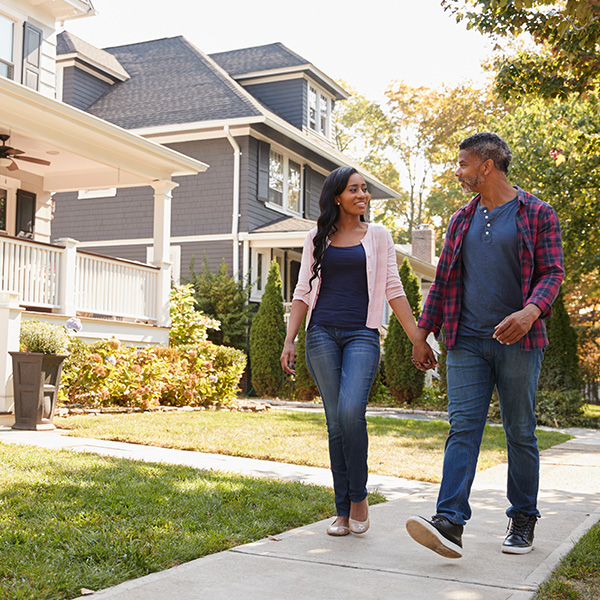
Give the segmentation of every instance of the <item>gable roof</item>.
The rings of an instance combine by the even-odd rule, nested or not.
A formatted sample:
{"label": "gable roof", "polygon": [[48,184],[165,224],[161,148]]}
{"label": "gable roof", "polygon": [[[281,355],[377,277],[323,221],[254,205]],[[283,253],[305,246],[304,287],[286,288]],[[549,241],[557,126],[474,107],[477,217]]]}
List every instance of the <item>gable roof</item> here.
{"label": "gable roof", "polygon": [[341,86],[317,68],[309,61],[291,50],[282,43],[278,42],[270,44],[210,54],[210,57],[234,78],[238,81],[249,79],[255,80],[265,76],[279,75],[296,72],[308,74],[312,79],[332,93],[336,100],[348,99],[349,95]]}
{"label": "gable roof", "polygon": [[265,71],[287,67],[303,65],[310,65],[309,61],[292,51],[279,42],[266,45],[240,49],[211,54],[210,57],[231,75],[234,76],[261,71]]}
{"label": "gable roof", "polygon": [[259,116],[261,112],[256,102],[206,55],[181,36],[104,49],[117,60],[130,75],[131,79],[112,87],[86,110],[92,114],[128,129],[195,122]]}
{"label": "gable roof", "polygon": [[113,55],[90,44],[67,31],[64,31],[57,35],[57,56],[59,60],[67,57],[74,56],[83,61],[109,74],[122,81],[131,78],[127,72]]}

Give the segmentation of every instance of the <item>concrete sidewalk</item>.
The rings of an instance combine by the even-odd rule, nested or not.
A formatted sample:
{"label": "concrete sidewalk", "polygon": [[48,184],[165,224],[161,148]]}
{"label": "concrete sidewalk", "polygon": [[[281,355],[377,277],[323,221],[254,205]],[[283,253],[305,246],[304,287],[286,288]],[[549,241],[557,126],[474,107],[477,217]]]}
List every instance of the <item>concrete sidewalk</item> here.
{"label": "concrete sidewalk", "polygon": [[[242,598],[246,600],[323,599],[492,600],[525,600],[533,597],[537,589],[579,538],[600,518],[600,432],[587,430],[569,430],[576,438],[542,453],[539,507],[543,517],[537,524],[534,552],[521,556],[501,554],[500,547],[506,530],[505,499],[506,464],[478,473],[472,492],[473,517],[464,531],[464,558],[455,561],[444,559],[413,542],[403,528],[406,518],[416,513],[429,517],[434,511],[438,485],[370,475],[369,487],[379,489],[390,501],[371,508],[371,529],[363,536],[332,537],[325,535],[327,520],[197,560],[96,593],[93,597],[105,600],[228,600]],[[0,427],[0,441],[74,450],[144,460],[173,463],[247,474],[331,485],[329,470],[246,459],[63,436],[60,432],[25,432],[12,430],[5,425]]]}

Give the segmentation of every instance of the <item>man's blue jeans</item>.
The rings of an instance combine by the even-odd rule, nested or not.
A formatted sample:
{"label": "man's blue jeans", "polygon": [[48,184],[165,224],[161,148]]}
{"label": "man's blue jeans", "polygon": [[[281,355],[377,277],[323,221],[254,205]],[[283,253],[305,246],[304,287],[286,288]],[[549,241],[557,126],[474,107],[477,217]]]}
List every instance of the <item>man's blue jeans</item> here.
{"label": "man's blue jeans", "polygon": [[330,458],[334,487],[337,516],[350,516],[350,502],[360,502],[366,498],[368,470],[367,464],[368,440],[365,414],[370,390],[378,368],[380,348],[378,331],[369,329],[347,330],[327,326],[315,325],[309,328],[306,337],[306,363],[318,387],[324,406],[328,430]]}
{"label": "man's blue jeans", "polygon": [[523,351],[518,344],[504,345],[493,339],[484,339],[468,336],[458,336],[456,345],[447,354],[447,373],[450,431],[446,443],[442,480],[437,503],[437,512],[446,516],[454,523],[464,525],[471,515],[468,499],[475,474],[478,455],[491,397],[495,386],[498,392],[502,421],[507,440],[508,468],[507,497],[511,505],[506,514],[510,517],[516,516],[517,512],[538,516],[537,499],[539,480],[539,453],[535,433],[536,421],[534,412],[537,386],[543,354],[542,350]]}

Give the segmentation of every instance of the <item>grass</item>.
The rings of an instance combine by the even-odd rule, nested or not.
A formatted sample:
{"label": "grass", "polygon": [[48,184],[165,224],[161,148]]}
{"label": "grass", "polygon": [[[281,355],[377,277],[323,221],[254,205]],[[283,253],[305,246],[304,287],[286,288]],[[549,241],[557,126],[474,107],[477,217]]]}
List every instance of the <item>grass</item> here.
{"label": "grass", "polygon": [[[0,598],[7,600],[59,600],[79,597],[82,588],[98,590],[212,553],[325,518],[335,513],[332,490],[312,485],[265,480],[219,473],[205,472],[186,467],[147,463],[70,452],[0,444],[0,461],[4,468],[0,482]],[[381,497],[370,495],[371,504],[383,501]]]}
{"label": "grass", "polygon": [[[219,411],[121,414],[117,415],[75,416],[55,420],[56,426],[69,430],[72,435],[212,453],[223,454],[328,468],[329,464],[325,419],[323,414],[276,410],[266,413],[252,413]],[[369,468],[372,473],[436,482],[440,482],[444,447],[449,425],[443,421],[429,421],[380,417],[369,417]],[[483,469],[506,461],[505,438],[501,427],[486,426],[478,467]],[[538,431],[539,449],[544,449],[567,440],[569,436],[556,432]]]}
{"label": "grass", "polygon": [[549,580],[541,586],[534,600],[597,600],[600,596],[600,523],[597,523],[586,533],[562,562]]}

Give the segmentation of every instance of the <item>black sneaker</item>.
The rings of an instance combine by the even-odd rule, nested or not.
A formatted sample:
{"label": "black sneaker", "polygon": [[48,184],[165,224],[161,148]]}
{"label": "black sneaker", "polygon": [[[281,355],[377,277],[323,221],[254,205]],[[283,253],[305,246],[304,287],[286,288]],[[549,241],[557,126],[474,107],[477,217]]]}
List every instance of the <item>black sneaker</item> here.
{"label": "black sneaker", "polygon": [[522,554],[530,552],[533,548],[534,530],[537,519],[536,515],[528,515],[518,512],[515,518],[510,518],[507,530],[508,533],[502,545],[502,552],[514,554]]}
{"label": "black sneaker", "polygon": [[452,523],[448,518],[441,514],[437,514],[429,520],[419,516],[410,517],[406,523],[406,528],[409,534],[414,540],[444,557],[456,559],[462,557],[462,540],[463,526]]}

